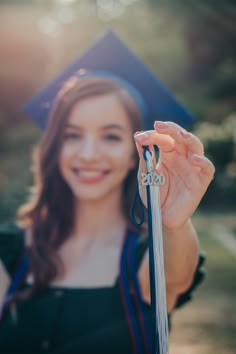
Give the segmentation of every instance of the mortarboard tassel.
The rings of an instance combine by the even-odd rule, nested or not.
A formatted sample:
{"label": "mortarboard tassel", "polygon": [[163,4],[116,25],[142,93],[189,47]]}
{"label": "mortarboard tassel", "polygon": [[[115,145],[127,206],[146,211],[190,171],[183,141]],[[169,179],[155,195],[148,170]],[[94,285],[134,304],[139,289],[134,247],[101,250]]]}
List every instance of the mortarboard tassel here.
{"label": "mortarboard tassel", "polygon": [[147,199],[148,221],[149,245],[149,260],[150,280],[151,296],[152,320],[152,350],[153,354],[168,354],[168,334],[169,336],[166,298],[166,289],[165,282],[164,263],[163,244],[162,225],[161,210],[159,190],[159,185],[164,184],[165,180],[164,175],[159,175],[154,172],[152,154],[148,147],[144,147],[144,157],[146,164],[147,174],[142,174],[142,185],[146,186]]}

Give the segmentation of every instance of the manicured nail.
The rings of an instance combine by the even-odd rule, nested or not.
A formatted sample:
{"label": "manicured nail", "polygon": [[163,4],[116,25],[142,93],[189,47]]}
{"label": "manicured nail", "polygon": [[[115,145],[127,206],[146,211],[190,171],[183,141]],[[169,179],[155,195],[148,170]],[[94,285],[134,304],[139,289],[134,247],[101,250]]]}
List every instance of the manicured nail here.
{"label": "manicured nail", "polygon": [[200,155],[193,154],[192,156],[193,160],[197,162],[201,162],[203,160],[203,156],[198,156]]}
{"label": "manicured nail", "polygon": [[159,121],[155,121],[154,126],[155,124],[155,127],[162,129],[164,129],[168,127],[168,123],[166,122]]}
{"label": "manicured nail", "polygon": [[148,134],[144,132],[142,132],[136,135],[134,135],[135,139],[141,142],[145,141],[148,137]]}
{"label": "manicured nail", "polygon": [[141,132],[142,134],[142,131],[138,131],[134,133],[134,137],[140,134]]}
{"label": "manicured nail", "polygon": [[182,130],[179,132],[182,137],[186,138],[190,137],[190,133],[189,133],[185,131]]}

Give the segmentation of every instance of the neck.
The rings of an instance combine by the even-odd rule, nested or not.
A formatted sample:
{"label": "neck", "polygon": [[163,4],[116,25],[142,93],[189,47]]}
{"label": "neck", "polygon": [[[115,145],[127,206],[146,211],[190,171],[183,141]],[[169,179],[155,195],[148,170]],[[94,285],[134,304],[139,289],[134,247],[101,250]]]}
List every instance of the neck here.
{"label": "neck", "polygon": [[122,209],[122,195],[121,191],[116,191],[118,192],[111,193],[105,198],[101,200],[89,201],[84,201],[78,200],[76,204],[75,219],[75,225],[73,234],[77,237],[84,238],[90,238],[100,240],[109,241],[113,236],[116,237],[118,233],[121,237],[123,235],[126,229],[127,225]]}

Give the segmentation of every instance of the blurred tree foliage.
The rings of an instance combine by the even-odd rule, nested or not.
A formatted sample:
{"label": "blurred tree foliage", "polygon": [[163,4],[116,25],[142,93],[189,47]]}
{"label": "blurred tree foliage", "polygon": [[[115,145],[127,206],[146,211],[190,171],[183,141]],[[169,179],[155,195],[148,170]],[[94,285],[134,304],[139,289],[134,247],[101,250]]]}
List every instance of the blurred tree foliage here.
{"label": "blurred tree foliage", "polygon": [[236,206],[236,112],[229,116],[220,124],[216,124],[208,122],[199,123],[195,128],[195,132],[202,141],[205,148],[205,153],[214,163],[216,170],[215,177],[202,201],[201,205],[204,207],[210,206],[215,208],[224,209],[228,207],[232,208]]}
{"label": "blurred tree foliage", "polygon": [[[211,207],[223,209],[227,207],[236,207],[236,93],[236,4],[235,0],[200,0],[196,1],[192,0],[183,0],[179,1],[171,0],[148,0],[153,8],[160,6],[167,7],[183,20],[184,24],[184,34],[186,41],[188,57],[188,64],[183,83],[187,82],[200,87],[208,97],[207,104],[207,109],[200,118],[203,122],[195,126],[194,131],[202,140],[205,146],[205,152],[212,160],[216,168],[215,177],[201,203],[201,207]],[[199,103],[198,99],[195,100]]]}
{"label": "blurred tree foliage", "polygon": [[[173,12],[182,19],[185,24],[184,34],[186,41],[189,60],[189,64],[185,73],[185,80],[196,83],[207,83],[210,95],[213,99],[220,100],[228,104],[228,109],[223,110],[223,114],[228,114],[236,108],[236,24],[236,4],[235,0],[217,0],[213,1],[209,0],[183,0],[179,1],[173,0],[148,0],[152,6],[156,7],[160,6],[169,8]],[[208,116],[213,120],[218,119],[214,113]]]}

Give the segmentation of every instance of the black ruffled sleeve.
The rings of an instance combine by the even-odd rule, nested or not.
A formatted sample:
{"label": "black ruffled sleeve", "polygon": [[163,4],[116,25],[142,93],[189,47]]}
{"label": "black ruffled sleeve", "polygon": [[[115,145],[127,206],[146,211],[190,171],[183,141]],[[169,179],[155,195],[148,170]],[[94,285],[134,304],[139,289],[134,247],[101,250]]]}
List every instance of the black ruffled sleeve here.
{"label": "black ruffled sleeve", "polygon": [[0,259],[8,272],[11,276],[15,271],[17,266],[24,249],[24,230],[19,228],[16,224],[7,224],[5,225],[0,225]]}
{"label": "black ruffled sleeve", "polygon": [[200,252],[199,255],[199,259],[198,263],[193,279],[192,283],[188,290],[187,290],[182,294],[179,295],[175,308],[177,309],[181,307],[186,303],[192,299],[193,294],[196,289],[202,282],[205,276],[204,262],[205,262],[206,255],[202,252]]}

